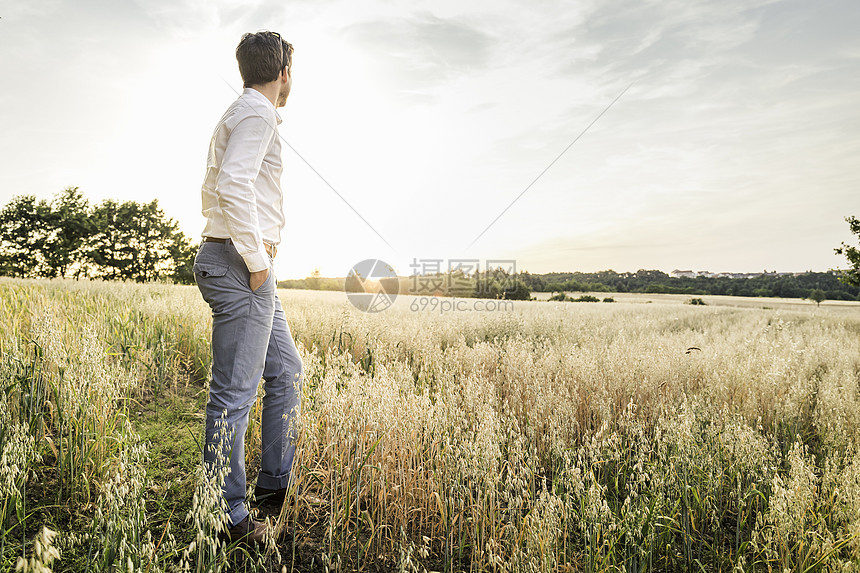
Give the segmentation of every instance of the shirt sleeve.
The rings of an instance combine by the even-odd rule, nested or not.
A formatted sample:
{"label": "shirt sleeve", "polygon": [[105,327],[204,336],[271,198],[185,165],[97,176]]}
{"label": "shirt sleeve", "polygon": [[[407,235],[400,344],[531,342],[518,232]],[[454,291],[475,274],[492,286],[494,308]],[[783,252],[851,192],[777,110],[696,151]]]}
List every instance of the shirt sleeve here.
{"label": "shirt sleeve", "polygon": [[229,136],[218,173],[215,190],[219,205],[232,240],[250,272],[262,271],[269,267],[269,260],[263,244],[259,223],[254,183],[259,173],[265,155],[275,136],[275,129],[266,117],[254,114],[240,120],[233,128]]}

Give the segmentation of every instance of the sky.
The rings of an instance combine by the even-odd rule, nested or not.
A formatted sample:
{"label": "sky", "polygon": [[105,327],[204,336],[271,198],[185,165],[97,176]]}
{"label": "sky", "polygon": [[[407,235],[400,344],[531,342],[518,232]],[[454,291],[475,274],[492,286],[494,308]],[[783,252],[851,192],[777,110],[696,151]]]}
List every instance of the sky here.
{"label": "sky", "polygon": [[199,203],[207,150],[216,122],[243,89],[234,53],[243,32],[275,30],[294,45],[292,94],[281,110],[286,222],[274,268],[279,279],[306,277],[317,267],[324,276],[345,276],[353,265],[367,258],[383,259],[401,275],[460,262],[514,261],[515,269],[529,272],[674,269],[744,272],[825,270],[847,266],[832,250],[842,242],[857,243],[843,218],[860,213],[860,4],[856,0],[516,1],[265,0],[35,1],[0,0],[0,204],[25,193],[48,199],[67,186],[79,186],[87,198],[157,202],[188,236],[198,239],[204,225]]}

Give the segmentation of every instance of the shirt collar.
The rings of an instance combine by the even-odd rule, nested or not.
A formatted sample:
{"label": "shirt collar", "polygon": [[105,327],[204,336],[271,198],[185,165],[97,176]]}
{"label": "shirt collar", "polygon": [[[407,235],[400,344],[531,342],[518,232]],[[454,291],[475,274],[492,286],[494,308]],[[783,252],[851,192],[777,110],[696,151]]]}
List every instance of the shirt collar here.
{"label": "shirt collar", "polygon": [[269,99],[256,89],[248,87],[243,89],[242,97],[248,97],[262,103],[274,112],[276,118],[277,124],[282,124],[282,119],[277,111],[275,107]]}

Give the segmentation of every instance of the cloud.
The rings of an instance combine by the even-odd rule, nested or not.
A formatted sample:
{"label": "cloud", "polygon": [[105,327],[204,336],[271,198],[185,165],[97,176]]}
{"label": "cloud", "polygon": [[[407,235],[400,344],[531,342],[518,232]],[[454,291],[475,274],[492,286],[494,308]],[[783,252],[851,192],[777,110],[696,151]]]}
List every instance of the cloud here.
{"label": "cloud", "polygon": [[259,12],[264,10],[270,14],[280,5],[270,2],[268,6],[262,0],[229,0],[138,0],[134,3],[158,29],[173,36],[181,38],[197,36],[255,19]]}
{"label": "cloud", "polygon": [[[463,248],[632,80],[636,85],[477,243],[475,248],[511,251],[522,246],[522,262],[541,261],[546,271],[563,268],[714,267],[730,270],[772,267],[777,250],[786,271],[818,266],[815,251],[829,255],[838,241],[816,230],[829,224],[842,233],[860,181],[854,165],[860,149],[860,40],[860,13],[854,0],[830,0],[812,5],[802,0],[598,0],[535,2],[516,0],[440,0],[432,3],[242,0],[139,0],[132,2],[49,0],[11,5],[0,17],[0,72],[21,87],[51,79],[52,90],[9,89],[2,93],[4,129],[0,147],[11,168],[1,176],[0,204],[19,191],[48,196],[68,184],[80,184],[90,193],[151,200],[154,193],[176,213],[196,213],[200,158],[215,120],[235,95],[219,78],[239,82],[233,52],[242,32],[268,28],[283,32],[297,47],[296,81],[283,128],[286,137],[357,206],[381,204],[375,215],[386,238],[400,234],[417,249]],[[330,212],[343,207],[289,151],[284,154],[295,213],[327,213],[326,217],[295,217],[295,236],[320,232],[302,225],[362,226],[350,212],[333,224]],[[131,179],[127,175],[141,158],[158,167]],[[565,253],[595,253],[568,265]],[[350,245],[356,256],[376,239]],[[199,220],[189,219],[187,232],[196,234]],[[798,237],[778,244],[786,229]]]}
{"label": "cloud", "polygon": [[52,13],[58,9],[62,4],[61,0],[46,0],[41,2],[21,2],[11,3],[4,6],[2,17],[4,24],[15,23],[25,19],[39,18]]}
{"label": "cloud", "polygon": [[376,64],[376,69],[380,79],[396,90],[405,94],[425,94],[431,88],[465,74],[483,71],[488,65],[495,37],[468,21],[440,18],[427,12],[408,17],[388,18],[360,22],[347,26],[341,30],[341,35],[346,41],[357,44]]}

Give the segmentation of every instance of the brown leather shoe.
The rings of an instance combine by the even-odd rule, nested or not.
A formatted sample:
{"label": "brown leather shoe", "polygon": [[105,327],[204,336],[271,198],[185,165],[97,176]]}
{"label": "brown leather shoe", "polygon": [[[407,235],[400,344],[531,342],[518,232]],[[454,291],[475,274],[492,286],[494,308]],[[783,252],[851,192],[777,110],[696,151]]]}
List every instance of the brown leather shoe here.
{"label": "brown leather shoe", "polygon": [[231,543],[238,541],[248,544],[262,545],[264,541],[267,529],[267,525],[263,522],[254,521],[249,515],[244,519],[234,526],[228,529],[229,540]]}

